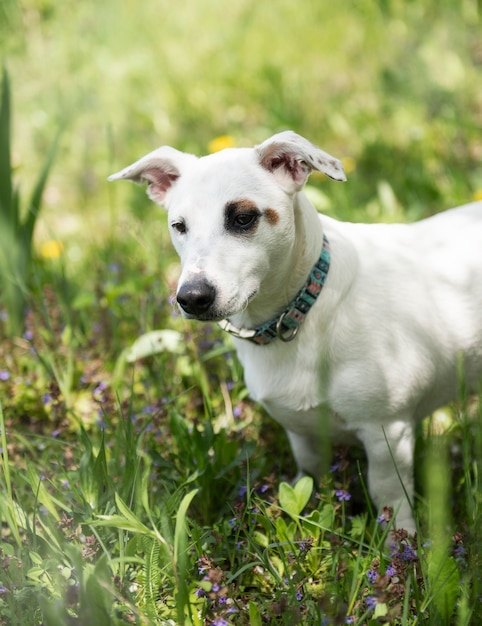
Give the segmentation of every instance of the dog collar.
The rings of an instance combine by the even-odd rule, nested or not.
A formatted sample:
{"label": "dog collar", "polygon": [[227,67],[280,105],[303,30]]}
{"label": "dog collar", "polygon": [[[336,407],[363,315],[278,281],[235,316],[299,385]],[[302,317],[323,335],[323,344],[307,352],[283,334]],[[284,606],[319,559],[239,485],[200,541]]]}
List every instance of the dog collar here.
{"label": "dog collar", "polygon": [[271,343],[274,339],[279,339],[284,342],[288,342],[294,339],[301,324],[318,297],[325,283],[330,264],[330,250],[328,238],[324,234],[322,251],[318,260],[312,269],[306,283],[294,299],[280,315],[255,329],[240,329],[236,327],[227,319],[217,322],[221,328],[238,338],[249,340],[259,345],[265,345]]}

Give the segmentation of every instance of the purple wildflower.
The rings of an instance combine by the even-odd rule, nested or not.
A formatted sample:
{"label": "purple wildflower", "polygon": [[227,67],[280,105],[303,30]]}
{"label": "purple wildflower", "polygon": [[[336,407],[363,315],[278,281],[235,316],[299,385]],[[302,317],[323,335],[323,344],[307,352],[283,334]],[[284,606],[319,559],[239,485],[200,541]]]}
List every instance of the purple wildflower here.
{"label": "purple wildflower", "polygon": [[371,610],[375,609],[375,608],[377,604],[376,598],[372,596],[368,596],[365,601],[368,609]]}
{"label": "purple wildflower", "polygon": [[370,584],[374,584],[376,581],[378,577],[378,573],[376,571],[372,570],[371,570],[367,573],[367,577],[370,583]]}
{"label": "purple wildflower", "polygon": [[296,594],[296,599],[299,601],[301,601],[303,597],[302,593],[300,592],[302,591],[297,591]]}
{"label": "purple wildflower", "polygon": [[415,552],[411,546],[409,545],[405,545],[404,552],[400,555],[403,560],[406,561],[416,560],[417,556]]}
{"label": "purple wildflower", "polygon": [[387,576],[391,577],[395,576],[397,572],[395,567],[391,564],[387,567],[385,574]]}
{"label": "purple wildflower", "polygon": [[7,370],[0,370],[0,381],[7,381],[10,377],[10,372]]}
{"label": "purple wildflower", "polygon": [[50,404],[52,401],[52,397],[50,393],[46,392],[42,397],[42,403],[45,405]]}
{"label": "purple wildflower", "polygon": [[229,622],[225,619],[222,617],[216,617],[211,623],[212,626],[229,626]]}
{"label": "purple wildflower", "polygon": [[349,501],[351,498],[351,496],[348,491],[347,491],[343,489],[339,489],[335,491],[335,495],[338,499],[340,501]]}

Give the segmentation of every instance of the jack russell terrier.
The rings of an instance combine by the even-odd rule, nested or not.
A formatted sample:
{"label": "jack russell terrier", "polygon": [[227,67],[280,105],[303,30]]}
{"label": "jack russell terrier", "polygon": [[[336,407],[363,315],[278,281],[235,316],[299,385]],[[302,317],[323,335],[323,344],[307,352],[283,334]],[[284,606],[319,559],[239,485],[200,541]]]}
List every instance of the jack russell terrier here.
{"label": "jack russell terrier", "polygon": [[176,296],[183,316],[192,319],[217,322],[232,334],[250,394],[286,429],[299,471],[319,478],[324,437],[362,442],[368,458],[368,487],[376,506],[393,506],[397,527],[416,531],[412,512],[414,436],[415,423],[457,396],[458,376],[462,371],[466,385],[474,390],[482,379],[482,202],[469,204],[412,224],[361,224],[341,222],[317,213],[302,189],[312,169],[340,182],[346,180],[341,162],[295,133],[287,130],[252,148],[228,149],[201,158],[162,146],[108,179],[147,182],[149,198],[167,209],[170,235],[183,265]]}

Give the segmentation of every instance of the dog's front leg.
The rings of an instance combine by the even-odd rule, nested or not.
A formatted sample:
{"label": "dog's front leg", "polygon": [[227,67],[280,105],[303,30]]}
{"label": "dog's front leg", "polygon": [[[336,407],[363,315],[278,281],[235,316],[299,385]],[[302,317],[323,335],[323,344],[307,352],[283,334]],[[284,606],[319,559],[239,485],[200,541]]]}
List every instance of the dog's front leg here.
{"label": "dog's front leg", "polygon": [[286,431],[297,466],[298,471],[295,482],[304,475],[308,474],[317,480],[320,479],[322,471],[322,451],[320,447],[319,438],[308,435],[300,434],[290,431]]}
{"label": "dog's front leg", "polygon": [[414,428],[411,419],[407,418],[392,422],[385,426],[377,425],[371,425],[364,428],[358,434],[365,447],[368,461],[368,486],[371,497],[379,509],[385,506],[391,506],[396,516],[396,529],[403,528],[412,535],[416,529],[412,511],[413,493],[413,465],[414,443]]}

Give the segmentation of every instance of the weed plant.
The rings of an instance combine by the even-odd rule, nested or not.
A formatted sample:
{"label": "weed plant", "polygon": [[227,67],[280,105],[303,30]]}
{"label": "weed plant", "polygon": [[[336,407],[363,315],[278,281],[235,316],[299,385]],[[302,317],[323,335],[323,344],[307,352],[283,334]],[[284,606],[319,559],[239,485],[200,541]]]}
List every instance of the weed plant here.
{"label": "weed plant", "polygon": [[[185,322],[171,302],[179,266],[170,249],[164,214],[147,202],[143,189],[107,187],[105,176],[162,142],[199,153],[228,145],[251,144],[290,126],[344,159],[350,183],[332,187],[312,176],[307,191],[320,210],[347,220],[412,220],[481,195],[480,138],[480,9],[477,2],[422,2],[262,3],[243,0],[228,5],[217,0],[175,5],[166,1],[136,3],[9,0],[0,5],[0,54],[10,69],[16,106],[13,130],[5,78],[0,129],[1,266],[0,271],[0,624],[7,626],[200,625],[448,625],[467,626],[482,623],[481,505],[482,413],[479,399],[466,393],[461,371],[459,401],[431,416],[420,427],[417,440],[418,495],[414,505],[419,531],[413,539],[398,529],[391,549],[385,548],[393,511],[373,511],[365,486],[365,460],[360,452],[337,448],[319,486],[306,477],[293,485],[294,464],[283,431],[250,402],[230,340],[213,326]],[[11,204],[17,175],[35,190],[36,202]],[[49,151],[59,126],[67,124],[48,180]],[[22,303],[13,307],[6,280],[20,288]],[[30,172],[44,171],[38,185]]]}

